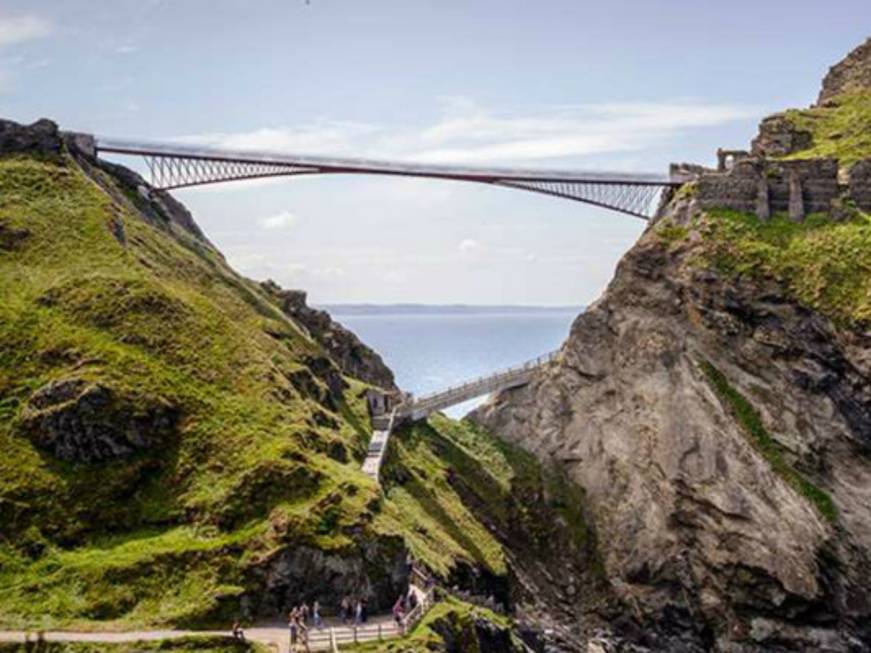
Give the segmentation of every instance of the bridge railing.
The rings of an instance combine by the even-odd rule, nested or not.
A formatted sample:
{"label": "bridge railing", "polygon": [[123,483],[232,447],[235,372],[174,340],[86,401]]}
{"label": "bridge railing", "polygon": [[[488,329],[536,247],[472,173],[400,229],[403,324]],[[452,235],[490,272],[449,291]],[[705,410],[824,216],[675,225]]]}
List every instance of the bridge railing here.
{"label": "bridge railing", "polygon": [[418,397],[412,397],[411,400],[399,406],[400,413],[407,414],[419,410],[424,410],[428,407],[447,401],[455,397],[459,398],[476,388],[494,385],[498,386],[502,382],[506,382],[538,368],[555,359],[560,351],[556,350],[523,363],[500,371],[490,375],[484,375],[458,385],[443,390]]}

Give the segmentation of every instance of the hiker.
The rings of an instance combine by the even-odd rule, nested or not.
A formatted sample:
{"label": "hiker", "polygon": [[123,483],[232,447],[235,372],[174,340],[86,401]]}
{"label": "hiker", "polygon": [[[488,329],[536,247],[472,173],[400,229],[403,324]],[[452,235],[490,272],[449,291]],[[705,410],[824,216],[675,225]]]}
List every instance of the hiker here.
{"label": "hiker", "polygon": [[245,636],[239,620],[238,619],[233,622],[232,628],[232,635],[235,640],[245,641]]}
{"label": "hiker", "polygon": [[363,624],[367,623],[369,614],[368,613],[368,601],[365,597],[361,599],[361,620]]}
{"label": "hiker", "polygon": [[404,633],[404,619],[403,600],[403,596],[400,596],[397,600],[393,607],[392,611],[396,625],[401,630],[399,631]]}
{"label": "hiker", "polygon": [[354,607],[354,625],[357,626],[361,625],[362,621],[362,612],[363,610],[362,605],[362,601],[358,598]]}
{"label": "hiker", "polygon": [[288,624],[290,640],[290,651],[292,652],[296,651],[296,647],[299,637],[299,625],[294,608],[289,614],[289,622]]}
{"label": "hiker", "polygon": [[309,608],[308,606],[304,601],[300,607],[300,611],[299,615],[300,617],[300,621],[303,626],[308,626]]}
{"label": "hiker", "polygon": [[314,600],[312,607],[312,614],[314,626],[319,629],[319,630],[323,628],[323,622],[320,613],[320,605],[318,600]]}

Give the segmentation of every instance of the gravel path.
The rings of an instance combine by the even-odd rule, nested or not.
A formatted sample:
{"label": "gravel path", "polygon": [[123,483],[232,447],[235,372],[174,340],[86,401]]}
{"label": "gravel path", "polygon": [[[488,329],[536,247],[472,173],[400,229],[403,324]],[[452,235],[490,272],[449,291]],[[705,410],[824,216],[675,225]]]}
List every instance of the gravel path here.
{"label": "gravel path", "polygon": [[[43,632],[45,640],[61,642],[94,642],[117,643],[160,640],[191,636],[231,636],[230,631],[156,630],[135,630],[137,631],[109,632],[48,631]],[[289,635],[286,625],[277,622],[260,624],[245,629],[245,637],[249,640],[263,644],[280,653],[289,653]],[[354,642],[354,629],[335,621],[327,620],[323,629],[310,631],[310,651],[330,650],[330,629],[334,629],[338,644]],[[379,635],[385,639],[396,637],[399,633],[390,615],[379,615],[371,619],[363,626],[357,629],[357,640],[362,642],[378,639]],[[35,631],[0,631],[0,641],[24,642],[29,634],[32,641],[35,637]],[[298,651],[303,651],[303,647],[298,647]]]}

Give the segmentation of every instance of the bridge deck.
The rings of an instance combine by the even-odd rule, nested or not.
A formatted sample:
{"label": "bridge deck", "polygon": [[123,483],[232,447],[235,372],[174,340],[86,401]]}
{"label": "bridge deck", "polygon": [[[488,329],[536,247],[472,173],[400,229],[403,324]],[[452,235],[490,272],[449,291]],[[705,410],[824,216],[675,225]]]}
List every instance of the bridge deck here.
{"label": "bridge deck", "polygon": [[95,136],[95,147],[98,152],[134,155],[289,166],[314,169],[320,172],[364,173],[453,178],[487,181],[492,179],[525,181],[580,182],[644,185],[679,185],[684,181],[674,179],[667,174],[655,173],[635,173],[612,171],[540,169],[451,165],[359,158],[318,156],[299,153],[241,150],[180,144],[117,139]]}
{"label": "bridge deck", "polygon": [[397,406],[389,416],[377,416],[372,420],[375,427],[363,465],[362,470],[377,481],[386,451],[391,433],[395,425],[402,421],[417,421],[425,418],[432,413],[486,394],[524,385],[530,381],[535,371],[556,358],[558,352],[551,352],[521,365],[503,370],[494,374],[480,377],[469,382],[411,400]]}

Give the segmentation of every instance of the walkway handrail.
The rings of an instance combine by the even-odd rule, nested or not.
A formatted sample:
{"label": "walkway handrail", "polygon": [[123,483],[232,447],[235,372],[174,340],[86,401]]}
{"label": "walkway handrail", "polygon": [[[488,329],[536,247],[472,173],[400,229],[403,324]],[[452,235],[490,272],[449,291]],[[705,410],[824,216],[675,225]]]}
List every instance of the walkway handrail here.
{"label": "walkway handrail", "polygon": [[543,355],[519,365],[502,370],[490,375],[477,377],[476,379],[436,392],[414,398],[408,403],[402,403],[399,407],[406,411],[413,411],[434,402],[442,401],[454,395],[459,395],[474,387],[510,378],[525,372],[533,370],[553,360],[557,357],[559,350]]}

